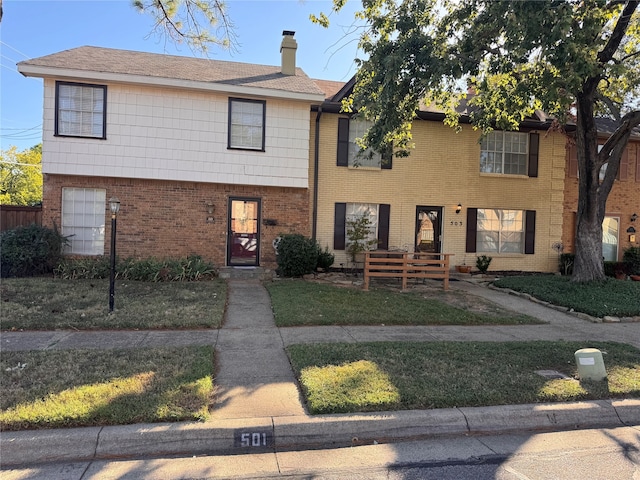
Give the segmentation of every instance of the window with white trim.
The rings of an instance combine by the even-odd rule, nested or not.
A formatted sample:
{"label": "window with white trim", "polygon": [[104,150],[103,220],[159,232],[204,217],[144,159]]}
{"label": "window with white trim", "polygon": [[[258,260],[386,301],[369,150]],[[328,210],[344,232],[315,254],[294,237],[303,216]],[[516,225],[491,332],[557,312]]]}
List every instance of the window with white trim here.
{"label": "window with white trim", "polygon": [[228,148],[233,149],[244,149],[265,151],[265,125],[266,105],[266,101],[229,98]]}
{"label": "window with white trim", "polygon": [[347,233],[349,229],[349,222],[365,216],[369,218],[369,233],[367,237],[364,241],[366,243],[370,242],[377,245],[378,233],[378,204],[358,203],[346,203],[346,221],[345,236],[347,249],[349,244],[349,237]]}
{"label": "window with white trim", "polygon": [[481,142],[480,172],[519,175],[527,175],[528,141],[530,136],[526,133],[518,132],[492,131],[485,136]]}
{"label": "window with white trim", "polygon": [[604,261],[618,261],[619,226],[619,218],[608,216],[604,218],[602,226],[603,233],[602,234],[602,253]]}
{"label": "window with white trim", "polygon": [[102,189],[82,188],[62,188],[62,235],[68,237],[69,243],[65,248],[65,253],[83,255],[100,255],[104,254],[106,190]]}
{"label": "window with white trim", "polygon": [[370,149],[362,151],[358,143],[358,139],[362,139],[370,127],[371,127],[372,123],[366,120],[350,119],[349,124],[349,143],[348,166],[351,167],[366,167],[381,168],[382,156],[378,153],[374,152]]}
{"label": "window with white trim", "polygon": [[55,136],[62,136],[86,137],[102,139],[106,139],[106,85],[94,85],[60,82],[56,82],[55,113]]}
{"label": "window with white trim", "polygon": [[478,252],[509,253],[523,253],[525,236],[524,227],[524,212],[520,210],[477,209],[477,233],[476,244]]}

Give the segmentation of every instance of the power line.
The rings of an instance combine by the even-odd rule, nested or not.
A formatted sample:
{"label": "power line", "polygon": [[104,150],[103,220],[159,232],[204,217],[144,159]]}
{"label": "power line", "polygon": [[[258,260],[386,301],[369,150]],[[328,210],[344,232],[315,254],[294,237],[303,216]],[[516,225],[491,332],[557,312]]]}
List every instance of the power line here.
{"label": "power line", "polygon": [[0,44],[1,44],[9,48],[15,52],[23,56],[28,59],[30,58],[29,56],[20,51],[8,44],[0,40]]}

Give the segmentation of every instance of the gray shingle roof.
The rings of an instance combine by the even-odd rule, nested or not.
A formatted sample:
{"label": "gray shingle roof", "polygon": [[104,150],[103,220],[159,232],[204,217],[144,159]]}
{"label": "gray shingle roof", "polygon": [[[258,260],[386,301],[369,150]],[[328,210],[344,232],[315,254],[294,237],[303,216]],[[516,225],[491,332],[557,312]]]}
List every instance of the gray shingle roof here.
{"label": "gray shingle roof", "polygon": [[298,67],[295,76],[281,74],[282,67],[167,55],[88,46],[84,46],[21,62],[17,65],[24,65],[104,73],[145,76],[150,77],[260,88],[307,94],[323,95],[323,91]]}

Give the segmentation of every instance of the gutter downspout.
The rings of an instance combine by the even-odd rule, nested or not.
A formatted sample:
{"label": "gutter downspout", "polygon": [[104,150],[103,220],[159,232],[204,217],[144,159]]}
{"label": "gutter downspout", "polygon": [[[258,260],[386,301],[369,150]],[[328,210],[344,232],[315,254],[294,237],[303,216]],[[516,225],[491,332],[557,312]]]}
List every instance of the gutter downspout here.
{"label": "gutter downspout", "polygon": [[311,237],[315,242],[317,234],[318,199],[318,186],[319,182],[318,178],[319,164],[319,143],[320,123],[320,119],[322,115],[322,105],[319,105],[315,123],[314,160],[314,182],[313,189],[314,187],[312,210],[312,233]]}

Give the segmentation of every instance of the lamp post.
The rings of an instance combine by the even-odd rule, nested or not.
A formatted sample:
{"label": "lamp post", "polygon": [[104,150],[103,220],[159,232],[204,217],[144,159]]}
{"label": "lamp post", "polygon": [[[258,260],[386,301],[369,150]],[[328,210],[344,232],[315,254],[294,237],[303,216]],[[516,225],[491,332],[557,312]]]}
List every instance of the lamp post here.
{"label": "lamp post", "polygon": [[116,248],[116,218],[120,208],[120,202],[117,197],[112,197],[109,199],[109,203],[111,214],[111,237],[110,260],[110,280],[109,303],[109,312],[112,312],[114,307],[115,281],[115,270]]}

